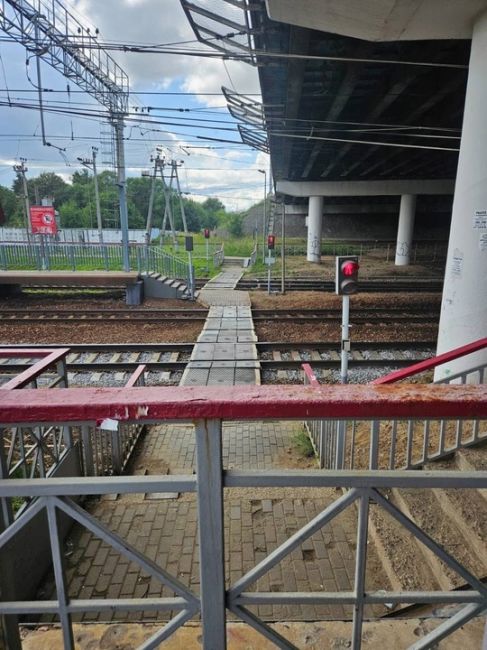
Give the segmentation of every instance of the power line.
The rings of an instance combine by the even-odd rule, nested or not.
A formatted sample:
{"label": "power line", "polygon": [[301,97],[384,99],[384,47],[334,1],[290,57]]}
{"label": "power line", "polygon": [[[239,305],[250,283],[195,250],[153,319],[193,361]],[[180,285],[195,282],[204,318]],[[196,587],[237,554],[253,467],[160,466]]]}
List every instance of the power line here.
{"label": "power line", "polygon": [[[135,44],[97,41],[93,39],[88,42],[83,42],[70,41],[69,44],[71,49],[114,51],[120,51],[126,53],[162,54],[238,61],[251,63],[253,58],[258,57],[262,59],[323,61],[343,63],[377,64],[406,66],[411,67],[468,70],[468,64],[464,64],[430,61],[416,61],[395,59],[369,58],[346,56],[316,55],[292,53],[274,52],[253,49],[252,53],[242,54],[231,52],[222,53],[188,48],[169,47],[143,43]],[[0,42],[14,42],[10,38],[0,37]]]}

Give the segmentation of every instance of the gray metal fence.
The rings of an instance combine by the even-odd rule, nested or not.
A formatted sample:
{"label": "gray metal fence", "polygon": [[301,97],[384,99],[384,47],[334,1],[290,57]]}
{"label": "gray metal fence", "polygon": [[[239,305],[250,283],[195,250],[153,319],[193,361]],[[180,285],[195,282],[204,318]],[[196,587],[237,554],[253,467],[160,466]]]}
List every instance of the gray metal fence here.
{"label": "gray metal fence", "polygon": [[[75,271],[98,270],[110,271],[123,270],[123,253],[121,244],[81,244],[46,241],[42,242],[38,241],[29,243],[0,243],[0,268],[4,270],[68,270]],[[172,278],[188,281],[190,276],[188,262],[166,253],[154,246],[149,246],[138,244],[131,244],[129,248],[130,266],[140,272],[157,272]]]}
{"label": "gray metal fence", "polygon": [[[226,609],[254,628],[278,647],[296,650],[295,646],[251,611],[253,605],[353,605],[353,615],[351,648],[360,649],[365,606],[380,603],[457,603],[461,608],[410,647],[416,650],[430,648],[487,608],[487,587],[428,534],[382,494],[383,490],[398,488],[425,490],[440,488],[478,489],[487,487],[487,472],[439,472],[424,474],[413,472],[368,472],[308,470],[278,470],[270,472],[223,470],[222,455],[222,424],[220,420],[196,420],[195,425],[197,475],[105,477],[74,481],[68,478],[0,481],[0,498],[4,504],[14,497],[29,497],[31,504],[18,518],[4,521],[4,529],[0,536],[0,551],[41,511],[47,514],[57,597],[47,600],[27,601],[4,598],[0,605],[0,612],[12,623],[16,617],[30,613],[57,615],[61,623],[65,650],[74,650],[72,617],[83,612],[124,611],[175,611],[176,615],[140,646],[145,650],[156,648],[185,622],[196,616],[201,616],[203,629],[202,644],[205,650],[223,650],[226,646]],[[196,593],[75,502],[72,497],[118,493],[122,495],[151,492],[196,492],[198,505],[200,558],[200,593]],[[227,587],[226,583],[223,523],[223,489],[258,488],[289,487],[337,488],[345,491],[252,568]],[[371,504],[387,513],[414,538],[424,544],[445,566],[459,574],[469,586],[463,591],[368,591],[365,582],[368,554],[368,530]],[[69,597],[59,520],[61,514],[82,526],[171,590],[175,595],[170,597],[112,598],[81,600]],[[254,590],[258,580],[315,533],[348,508],[355,509],[357,519],[356,534],[355,583],[353,591],[307,591],[279,592]],[[77,423],[67,421],[66,426],[76,427]]]}
{"label": "gray metal fence", "polygon": [[[387,421],[349,420],[334,421],[330,420],[306,420],[304,424],[313,445],[320,468],[330,469],[417,469],[430,462],[449,456],[458,449],[478,445],[487,441],[487,420],[475,419],[443,419],[439,420],[393,419]],[[485,383],[485,366],[479,366],[454,375],[435,383],[439,384],[464,385],[468,383],[481,384]],[[305,385],[310,383],[308,376],[305,372]]]}
{"label": "gray metal fence", "polygon": [[222,243],[221,248],[220,248],[214,252],[213,257],[213,264],[215,268],[219,267],[223,264],[224,260],[224,246]]}

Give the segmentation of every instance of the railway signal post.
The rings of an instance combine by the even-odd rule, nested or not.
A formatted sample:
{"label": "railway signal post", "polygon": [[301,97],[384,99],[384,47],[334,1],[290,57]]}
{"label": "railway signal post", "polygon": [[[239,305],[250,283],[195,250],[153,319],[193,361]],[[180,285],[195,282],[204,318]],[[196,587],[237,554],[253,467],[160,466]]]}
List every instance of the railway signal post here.
{"label": "railway signal post", "polygon": [[270,234],[267,238],[267,242],[268,254],[267,259],[266,257],[265,262],[268,267],[268,296],[271,292],[271,264],[275,263],[275,259],[272,255],[272,251],[275,247],[275,234]]}
{"label": "railway signal post", "polygon": [[185,248],[188,254],[189,272],[189,283],[190,298],[193,302],[195,298],[195,283],[193,269],[192,261],[193,241],[193,236],[185,236]]}
{"label": "railway signal post", "polygon": [[341,356],[341,383],[348,384],[348,354],[350,350],[349,327],[349,319],[350,295],[357,292],[358,288],[358,275],[359,265],[357,256],[336,256],[336,294],[342,295],[342,317]]}

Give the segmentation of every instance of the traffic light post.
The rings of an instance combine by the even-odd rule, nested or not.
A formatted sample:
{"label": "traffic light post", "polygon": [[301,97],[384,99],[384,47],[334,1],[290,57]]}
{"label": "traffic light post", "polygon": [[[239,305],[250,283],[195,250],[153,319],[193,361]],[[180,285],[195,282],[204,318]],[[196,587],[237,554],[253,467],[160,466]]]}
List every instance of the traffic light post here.
{"label": "traffic light post", "polygon": [[271,265],[275,262],[275,258],[272,257],[272,251],[275,247],[275,235],[271,234],[267,238],[268,257],[265,259],[265,263],[268,265],[268,296],[271,292]]}
{"label": "traffic light post", "polygon": [[190,298],[193,302],[195,298],[195,281],[193,275],[192,255],[193,247],[193,236],[185,236],[185,248],[188,254],[189,274],[189,281]]}
{"label": "traffic light post", "polygon": [[348,354],[350,351],[349,326],[350,295],[357,292],[358,288],[358,275],[359,265],[357,256],[336,256],[336,293],[342,296],[342,317],[341,356],[341,383],[348,384]]}
{"label": "traffic light post", "polygon": [[205,228],[204,231],[204,236],[206,244],[206,260],[207,262],[206,269],[209,274],[209,244],[210,232],[209,228]]}

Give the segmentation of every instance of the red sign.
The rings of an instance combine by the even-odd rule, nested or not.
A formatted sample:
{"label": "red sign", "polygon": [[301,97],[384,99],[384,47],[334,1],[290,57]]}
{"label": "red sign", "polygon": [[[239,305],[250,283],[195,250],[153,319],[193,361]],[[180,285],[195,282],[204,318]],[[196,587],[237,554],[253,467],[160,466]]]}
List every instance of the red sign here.
{"label": "red sign", "polygon": [[42,234],[55,235],[57,232],[57,226],[55,218],[55,211],[53,206],[30,206],[30,218],[32,234]]}

